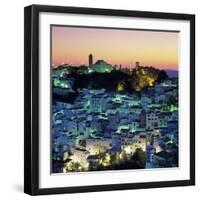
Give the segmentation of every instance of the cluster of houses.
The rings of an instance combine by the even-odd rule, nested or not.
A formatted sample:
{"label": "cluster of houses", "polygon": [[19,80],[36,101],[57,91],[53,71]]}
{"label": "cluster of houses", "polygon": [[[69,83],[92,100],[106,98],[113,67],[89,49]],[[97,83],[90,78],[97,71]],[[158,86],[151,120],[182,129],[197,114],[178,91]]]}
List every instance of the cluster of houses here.
{"label": "cluster of houses", "polygon": [[[104,89],[95,90],[84,88],[78,90],[78,95],[73,103],[69,103],[57,101],[52,105],[52,157],[54,161],[60,161],[68,163],[61,167],[58,165],[53,166],[53,172],[65,172],[74,167],[73,163],[79,163],[79,169],[87,171],[95,162],[97,164],[102,162],[100,155],[107,155],[107,163],[104,158],[104,164],[109,165],[110,156],[114,154],[119,156],[119,160],[122,152],[128,156],[133,155],[136,150],[140,149],[146,153],[146,168],[178,167],[178,84],[177,79],[167,79],[161,83],[146,89],[140,95],[108,91]],[[74,80],[66,78],[64,82],[60,81],[54,82],[59,87],[53,88],[60,92],[72,92],[72,85]]]}

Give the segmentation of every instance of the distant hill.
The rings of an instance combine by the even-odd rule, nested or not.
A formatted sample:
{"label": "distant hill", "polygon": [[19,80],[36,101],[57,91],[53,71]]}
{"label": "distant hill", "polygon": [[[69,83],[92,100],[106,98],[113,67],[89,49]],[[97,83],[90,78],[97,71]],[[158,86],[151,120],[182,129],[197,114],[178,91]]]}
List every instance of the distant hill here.
{"label": "distant hill", "polygon": [[178,71],[176,70],[165,70],[168,76],[173,78],[174,77],[178,77]]}

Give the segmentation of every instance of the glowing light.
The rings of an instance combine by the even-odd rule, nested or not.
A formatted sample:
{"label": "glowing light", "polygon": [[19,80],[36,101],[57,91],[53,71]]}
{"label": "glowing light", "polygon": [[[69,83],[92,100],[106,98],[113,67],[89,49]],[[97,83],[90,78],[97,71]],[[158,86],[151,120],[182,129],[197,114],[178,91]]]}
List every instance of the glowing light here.
{"label": "glowing light", "polygon": [[111,161],[110,154],[106,153],[104,159],[103,157],[102,164],[103,166],[107,166],[110,165],[110,159]]}
{"label": "glowing light", "polygon": [[127,154],[131,154],[131,147],[130,146],[126,146],[124,149],[124,150],[126,153]]}
{"label": "glowing light", "polygon": [[63,161],[67,160],[69,156],[68,152],[65,152],[63,156]]}
{"label": "glowing light", "polygon": [[156,146],[156,153],[158,153],[163,150],[161,148],[160,146]]}
{"label": "glowing light", "polygon": [[89,68],[88,73],[92,73],[93,71],[94,70],[90,69]]}
{"label": "glowing light", "polygon": [[154,79],[149,77],[148,80],[148,82],[149,86],[153,86],[155,80]]}
{"label": "glowing light", "polygon": [[117,88],[118,93],[119,92],[124,91],[124,83],[123,82],[119,82]]}

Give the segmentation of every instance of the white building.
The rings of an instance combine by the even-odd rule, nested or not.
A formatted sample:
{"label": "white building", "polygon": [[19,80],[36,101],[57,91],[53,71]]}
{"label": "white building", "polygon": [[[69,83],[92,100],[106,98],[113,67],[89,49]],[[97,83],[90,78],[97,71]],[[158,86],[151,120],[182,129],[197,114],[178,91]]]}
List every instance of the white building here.
{"label": "white building", "polygon": [[146,113],[146,128],[147,130],[151,130],[158,127],[159,125],[159,118],[157,114],[153,112],[149,112],[151,113]]}
{"label": "white building", "polygon": [[92,96],[90,99],[90,103],[89,104],[91,113],[92,112],[101,112],[106,110],[106,107],[108,99],[107,98],[103,98],[105,97],[100,95],[94,95],[96,96]]}
{"label": "white building", "polygon": [[104,138],[100,139],[87,139],[86,142],[86,149],[90,154],[91,155],[95,155],[106,152],[108,149],[112,147],[112,139],[108,138]]}
{"label": "white building", "polygon": [[87,168],[89,164],[87,160],[88,155],[89,155],[85,150],[79,149],[75,149],[75,151],[74,151],[72,156],[69,158],[72,159],[72,162],[77,162],[79,163],[86,168]]}
{"label": "white building", "polygon": [[122,143],[122,148],[126,153],[132,155],[130,154],[134,154],[134,152],[138,149],[140,149],[145,152],[146,150],[146,137],[145,137],[142,135],[137,135],[131,138],[130,137],[128,138],[122,138],[123,142]]}

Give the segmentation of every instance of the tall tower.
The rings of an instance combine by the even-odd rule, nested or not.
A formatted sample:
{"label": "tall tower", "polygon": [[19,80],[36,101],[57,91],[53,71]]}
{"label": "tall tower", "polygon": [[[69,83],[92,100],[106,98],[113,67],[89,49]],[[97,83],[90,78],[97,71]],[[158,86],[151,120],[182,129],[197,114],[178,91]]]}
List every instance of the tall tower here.
{"label": "tall tower", "polygon": [[136,63],[136,67],[137,69],[140,65],[138,61]]}
{"label": "tall tower", "polygon": [[89,54],[89,65],[90,67],[93,63],[93,55],[91,54]]}

